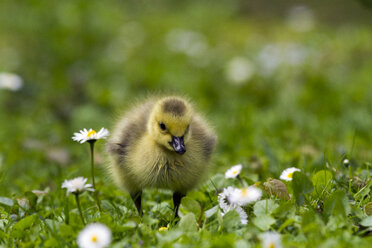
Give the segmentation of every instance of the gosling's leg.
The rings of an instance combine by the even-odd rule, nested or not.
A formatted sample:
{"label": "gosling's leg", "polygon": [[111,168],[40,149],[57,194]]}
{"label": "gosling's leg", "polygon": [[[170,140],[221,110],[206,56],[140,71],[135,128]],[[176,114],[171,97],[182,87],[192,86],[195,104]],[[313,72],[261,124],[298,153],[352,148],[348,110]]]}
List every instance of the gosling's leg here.
{"label": "gosling's leg", "polygon": [[137,191],[139,192],[130,193],[132,199],[136,207],[138,212],[141,217],[143,216],[143,214],[141,206],[141,201],[142,191]]}
{"label": "gosling's leg", "polygon": [[181,200],[185,195],[184,193],[176,192],[174,192],[173,195],[173,202],[174,204],[175,218],[179,217],[178,216],[178,212],[179,206],[181,202]]}

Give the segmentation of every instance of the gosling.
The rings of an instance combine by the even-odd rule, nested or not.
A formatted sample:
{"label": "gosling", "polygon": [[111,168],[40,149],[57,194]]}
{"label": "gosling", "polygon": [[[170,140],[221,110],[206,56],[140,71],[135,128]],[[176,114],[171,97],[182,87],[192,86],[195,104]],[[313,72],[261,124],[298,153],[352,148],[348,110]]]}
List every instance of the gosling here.
{"label": "gosling", "polygon": [[201,115],[195,112],[189,101],[181,97],[171,96],[160,98],[151,98],[140,105],[136,106],[119,120],[107,144],[107,148],[110,159],[109,169],[116,183],[129,192],[140,216],[142,216],[141,199],[143,189],[152,187],[169,189],[173,191],[173,201],[175,214],[177,218],[179,206],[183,197],[202,180],[208,170],[210,159],[216,144],[217,138],[214,132]]}

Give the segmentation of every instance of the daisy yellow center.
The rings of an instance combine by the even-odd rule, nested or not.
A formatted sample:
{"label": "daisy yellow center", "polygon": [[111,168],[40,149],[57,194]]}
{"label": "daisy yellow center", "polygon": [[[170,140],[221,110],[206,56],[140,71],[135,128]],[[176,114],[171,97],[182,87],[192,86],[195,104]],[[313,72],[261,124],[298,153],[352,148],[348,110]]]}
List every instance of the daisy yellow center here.
{"label": "daisy yellow center", "polygon": [[87,137],[89,137],[94,135],[97,133],[93,130],[92,130],[88,132]]}
{"label": "daisy yellow center", "polygon": [[275,244],[273,243],[272,242],[269,246],[269,248],[275,248]]}
{"label": "daisy yellow center", "polygon": [[167,231],[169,229],[166,227],[161,227],[160,226],[159,231]]}
{"label": "daisy yellow center", "polygon": [[295,172],[290,173],[288,174],[288,178],[293,178],[293,173]]}
{"label": "daisy yellow center", "polygon": [[237,174],[239,172],[236,170],[232,172],[234,173],[232,174]]}
{"label": "daisy yellow center", "polygon": [[247,189],[245,188],[241,190],[241,192],[242,196],[246,196],[248,193]]}
{"label": "daisy yellow center", "polygon": [[91,239],[93,243],[96,243],[98,240],[97,236],[93,235]]}

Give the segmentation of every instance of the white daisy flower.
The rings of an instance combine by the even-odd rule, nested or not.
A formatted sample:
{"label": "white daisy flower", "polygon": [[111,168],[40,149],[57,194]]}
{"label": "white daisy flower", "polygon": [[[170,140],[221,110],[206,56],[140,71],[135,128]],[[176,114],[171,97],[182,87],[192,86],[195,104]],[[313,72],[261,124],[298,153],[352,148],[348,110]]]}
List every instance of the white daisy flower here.
{"label": "white daisy flower", "polygon": [[234,210],[239,214],[241,222],[241,224],[246,225],[248,224],[248,217],[246,213],[242,207],[237,206],[235,207],[230,209],[226,211],[221,213],[222,217],[223,216],[228,212],[231,211],[235,211]]}
{"label": "white daisy flower", "polygon": [[37,195],[44,195],[48,194],[49,191],[48,188],[44,190],[32,190],[31,192]]}
{"label": "white daisy flower", "polygon": [[231,203],[229,199],[233,193],[236,189],[230,186],[229,187],[224,189],[223,192],[218,195],[218,199],[219,205],[222,210],[222,215],[226,214],[228,211],[232,211],[235,210],[239,213],[241,221],[242,224],[245,225],[248,223],[247,215],[245,211],[239,206],[233,203]]}
{"label": "white daisy flower", "polygon": [[254,75],[255,71],[255,67],[253,63],[251,61],[244,57],[235,57],[229,61],[226,66],[226,77],[230,83],[237,85],[241,85],[250,80]]}
{"label": "white daisy flower", "polygon": [[293,173],[297,171],[301,171],[300,169],[293,167],[289,168],[288,168],[284,170],[280,176],[280,179],[287,181],[292,181],[293,177]]}
{"label": "white daisy flower", "polygon": [[307,6],[303,5],[297,5],[293,7],[292,7],[289,12],[287,18],[287,23],[289,27],[293,30],[297,32],[305,32],[309,31],[313,29],[315,25],[315,17],[313,12],[312,9]]}
{"label": "white daisy flower", "polygon": [[233,166],[229,169],[227,170],[225,174],[225,178],[236,178],[240,173],[242,169],[242,165],[240,164]]}
{"label": "white daisy flower", "polygon": [[80,248],[101,248],[106,247],[111,243],[111,239],[112,235],[111,230],[106,226],[102,224],[98,223],[92,223],[94,224],[87,225],[79,234],[77,238],[77,243]]}
{"label": "white daisy flower", "polygon": [[79,177],[69,180],[67,180],[67,179],[63,182],[62,187],[67,189],[67,193],[73,193],[78,194],[83,192],[86,190],[90,191],[94,191],[91,184],[86,184],[87,180],[87,178]]}
{"label": "white daisy flower", "polygon": [[83,143],[90,140],[95,141],[99,139],[105,139],[109,135],[109,131],[107,129],[103,128],[101,128],[99,132],[94,131],[96,130],[90,129],[88,130],[84,128],[83,130],[80,130],[80,133],[74,133],[74,135],[72,138],[73,140],[78,142]]}
{"label": "white daisy flower", "polygon": [[237,207],[233,210],[237,211],[240,217],[241,222],[243,225],[247,225],[248,221],[248,217],[246,213],[243,208],[242,208],[238,206],[239,207]]}
{"label": "white daisy flower", "polygon": [[208,47],[205,36],[201,33],[191,30],[178,29],[174,29],[169,32],[166,37],[166,43],[169,49],[177,53],[183,53],[191,57],[197,57],[204,54]]}
{"label": "white daisy flower", "polygon": [[259,235],[260,241],[261,239],[261,244],[263,248],[282,248],[281,237],[282,236],[278,233],[274,232],[266,232]]}
{"label": "white daisy flower", "polygon": [[230,185],[228,188],[224,188],[223,192],[218,195],[218,200],[220,208],[225,212],[227,212],[230,208],[231,210],[231,203],[229,202],[229,198],[230,198],[235,189],[235,188],[232,187]]}
{"label": "white daisy flower", "polygon": [[262,191],[254,186],[249,186],[251,187],[248,187],[240,189],[234,189],[234,190],[229,198],[229,201],[233,204],[240,205],[238,206],[243,206],[260,199],[262,195]]}
{"label": "white daisy flower", "polygon": [[256,59],[260,69],[259,72],[264,77],[273,75],[281,66],[288,66],[297,67],[302,65],[306,60],[309,56],[309,50],[307,47],[297,43],[275,43],[271,44],[266,44],[259,52]]}
{"label": "white daisy flower", "polygon": [[0,73],[0,90],[1,88],[13,91],[17,91],[21,89],[23,85],[23,81],[21,77],[15,74],[11,73],[3,72],[4,73]]}

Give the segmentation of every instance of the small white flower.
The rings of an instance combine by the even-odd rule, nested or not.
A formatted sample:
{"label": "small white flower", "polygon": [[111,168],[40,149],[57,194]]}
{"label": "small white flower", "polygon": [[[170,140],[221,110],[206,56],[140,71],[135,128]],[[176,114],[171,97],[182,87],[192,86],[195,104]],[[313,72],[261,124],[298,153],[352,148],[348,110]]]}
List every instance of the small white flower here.
{"label": "small white flower", "polygon": [[244,57],[235,57],[228,62],[226,66],[226,77],[230,83],[238,85],[240,85],[246,82],[250,79],[251,79],[255,72],[255,67],[253,63],[251,61]]}
{"label": "small white flower", "polygon": [[109,135],[109,131],[107,129],[103,128],[101,128],[99,132],[94,131],[96,130],[90,129],[88,130],[84,128],[83,130],[80,130],[80,133],[74,133],[74,135],[72,138],[73,140],[78,142],[83,143],[87,141],[92,140],[94,141],[100,139],[104,139]]}
{"label": "small white flower", "polygon": [[301,171],[300,169],[293,167],[289,168],[288,168],[284,170],[280,176],[280,179],[287,181],[292,181],[293,177],[293,173],[297,171]]}
{"label": "small white flower", "polygon": [[299,32],[305,32],[309,31],[314,28],[315,24],[315,20],[313,12],[309,7],[302,5],[298,5],[291,8],[288,14],[287,21],[288,26],[294,31]]}
{"label": "small white flower", "polygon": [[235,210],[239,213],[241,221],[242,224],[245,225],[248,223],[247,215],[243,208],[235,204],[230,202],[229,199],[233,193],[236,189],[230,186],[229,187],[224,189],[223,192],[218,195],[218,197],[219,205],[222,210],[222,215],[226,214],[228,211],[232,211]]}
{"label": "small white flower", "polygon": [[343,162],[344,165],[349,165],[350,161],[348,159],[344,159]]}
{"label": "small white flower", "polygon": [[262,191],[254,186],[249,186],[251,187],[248,187],[240,189],[234,189],[234,190],[229,198],[229,201],[233,204],[240,205],[238,206],[243,206],[260,199],[262,195]]}
{"label": "small white flower", "polygon": [[306,60],[309,56],[309,49],[301,44],[293,43],[275,43],[264,45],[258,54],[256,59],[258,64],[259,69],[259,73],[263,76],[270,76],[274,74],[280,67],[284,66],[297,67],[302,65]]}
{"label": "small white flower", "polygon": [[239,207],[234,208],[235,211],[237,211],[240,217],[241,221],[242,224],[245,225],[248,223],[248,217],[246,213],[243,208],[242,208],[238,206]]}
{"label": "small white flower", "polygon": [[208,47],[205,36],[201,33],[194,31],[190,30],[178,29],[174,29],[169,32],[166,36],[166,44],[170,50],[179,53],[183,53],[191,57],[198,57],[204,54]]}
{"label": "small white flower", "polygon": [[282,247],[281,240],[281,236],[279,233],[273,232],[266,232],[259,235],[260,241],[261,239],[261,244],[263,248],[280,248]]}
{"label": "small white flower", "polygon": [[0,88],[7,89],[13,91],[17,91],[22,88],[23,82],[22,78],[19,76],[15,74],[4,72],[2,73],[0,73]]}
{"label": "small white flower", "polygon": [[[220,208],[225,212],[227,212],[231,207],[231,203],[229,202],[229,198],[230,198],[235,189],[235,188],[232,187],[230,185],[228,188],[224,188],[223,192],[218,195],[218,200]],[[234,205],[233,207],[235,207]]]}
{"label": "small white flower", "polygon": [[44,190],[32,190],[32,194],[33,193],[37,195],[44,195],[48,194],[49,190],[48,188]]}
{"label": "small white flower", "polygon": [[111,242],[111,236],[112,238],[111,230],[106,226],[102,224],[98,223],[92,223],[94,224],[87,225],[79,234],[77,238],[77,243],[80,248],[100,248],[107,247]]}
{"label": "small white flower", "polygon": [[308,58],[309,50],[308,48],[300,44],[296,43],[287,43],[283,48],[283,56],[285,61],[287,65],[295,67],[304,64],[305,60]]}
{"label": "small white flower", "polygon": [[226,211],[222,212],[221,215],[224,216],[227,212],[231,211],[235,211],[234,210],[239,214],[241,222],[241,224],[246,225],[247,225],[248,221],[248,217],[246,213],[242,207],[236,206],[234,208],[232,207]]}
{"label": "small white flower", "polygon": [[233,166],[229,169],[227,170],[225,174],[225,178],[235,178],[240,174],[242,167],[242,165],[240,164]]}
{"label": "small white flower", "polygon": [[282,62],[281,50],[278,44],[268,44],[264,46],[263,46],[261,50],[259,52],[257,56],[257,63],[259,64],[260,68],[260,74],[262,74],[265,76],[269,76],[274,73],[279,66]]}
{"label": "small white flower", "polygon": [[94,191],[91,184],[86,184],[87,178],[79,177],[69,180],[67,180],[67,179],[63,182],[62,187],[67,189],[67,193],[73,193],[78,194],[83,192],[86,190],[90,191]]}

